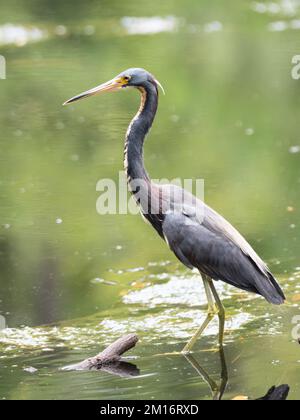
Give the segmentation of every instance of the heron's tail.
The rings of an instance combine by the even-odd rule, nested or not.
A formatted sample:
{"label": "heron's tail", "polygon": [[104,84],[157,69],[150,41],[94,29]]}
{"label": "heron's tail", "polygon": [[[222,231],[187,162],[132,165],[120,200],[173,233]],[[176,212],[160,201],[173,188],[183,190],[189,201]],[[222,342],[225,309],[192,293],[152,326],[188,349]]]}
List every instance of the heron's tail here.
{"label": "heron's tail", "polygon": [[268,277],[265,276],[263,280],[261,278],[256,282],[256,286],[258,293],[264,297],[268,302],[276,305],[280,305],[284,303],[286,298],[281,288],[274,277],[269,271],[268,274],[267,272]]}

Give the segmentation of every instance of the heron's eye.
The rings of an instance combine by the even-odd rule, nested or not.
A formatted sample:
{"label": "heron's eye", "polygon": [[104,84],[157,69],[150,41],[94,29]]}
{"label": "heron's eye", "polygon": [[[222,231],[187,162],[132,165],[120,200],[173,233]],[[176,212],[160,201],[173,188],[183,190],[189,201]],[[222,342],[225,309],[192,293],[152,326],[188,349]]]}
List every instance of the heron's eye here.
{"label": "heron's eye", "polygon": [[129,82],[131,78],[130,76],[124,76],[124,81]]}

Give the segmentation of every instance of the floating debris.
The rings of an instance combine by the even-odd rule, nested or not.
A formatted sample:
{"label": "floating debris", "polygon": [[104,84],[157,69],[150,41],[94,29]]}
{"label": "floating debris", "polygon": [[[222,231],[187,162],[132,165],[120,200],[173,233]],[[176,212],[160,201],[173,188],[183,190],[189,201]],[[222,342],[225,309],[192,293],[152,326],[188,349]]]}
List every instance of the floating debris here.
{"label": "floating debris", "polygon": [[74,154],[70,156],[70,160],[74,162],[78,162],[80,159],[79,155],[75,154]]}
{"label": "floating debris", "polygon": [[[139,317],[131,317],[125,320],[124,319],[120,320],[106,319],[101,322],[101,327],[107,331],[115,333],[116,335],[123,334],[133,330],[137,332],[148,332],[149,339],[150,340],[158,334],[160,338],[162,334],[165,336],[180,339],[186,339],[190,337],[193,331],[198,328],[206,317],[206,312],[197,310],[181,310],[179,314],[177,309],[167,309],[155,315],[147,315],[141,318]],[[226,325],[228,330],[237,330],[253,318],[248,314],[242,314],[240,313],[233,316]],[[218,320],[217,316],[208,327],[203,335],[213,335],[218,333]],[[148,340],[145,336],[144,341]]]}
{"label": "floating debris", "polygon": [[174,114],[172,115],[171,115],[170,119],[173,123],[177,123],[179,121],[180,117],[178,115]]}
{"label": "floating debris", "polygon": [[249,399],[249,397],[248,396],[241,395],[237,396],[231,399],[234,401],[248,401]]}
{"label": "floating debris", "polygon": [[24,371],[32,374],[37,372],[39,370],[35,368],[30,366],[31,367],[26,367],[22,370]]}
{"label": "floating debris", "polygon": [[282,0],[278,3],[272,2],[261,3],[263,2],[256,2],[256,1],[251,3],[251,9],[256,12],[262,14],[267,14],[274,15],[281,14],[287,16],[294,16],[297,12],[299,8],[300,4],[299,0]]}
{"label": "floating debris", "polygon": [[[143,340],[157,343],[163,335],[176,342],[180,339],[187,339],[202,322],[206,315],[207,305],[204,289],[201,285],[200,276],[187,271],[183,271],[178,274],[168,274],[171,279],[167,283],[150,286],[145,282],[146,288],[128,292],[122,297],[123,302],[122,311],[118,309],[109,311],[109,319],[107,312],[98,313],[89,318],[84,319],[72,326],[65,323],[54,327],[35,327],[7,328],[0,331],[0,359],[13,358],[26,354],[35,355],[54,351],[61,348],[77,350],[89,349],[99,340],[104,346],[119,335],[132,331],[143,335]],[[245,327],[250,334],[249,322],[255,321],[255,335],[277,335],[282,333],[283,322],[279,317],[274,319],[273,312],[265,313],[265,306],[263,301],[260,309],[259,302],[252,306],[251,301],[243,299],[249,294],[241,292],[238,296],[234,294],[234,289],[224,283],[217,282],[217,287],[223,298],[231,300],[231,308],[226,321],[226,329],[230,330],[232,339]],[[217,316],[207,330],[205,335],[218,334],[218,321]],[[239,299],[239,304],[242,296],[245,306],[234,309],[234,299]],[[261,326],[257,331],[257,319],[262,319]],[[95,283],[102,283],[107,281],[97,277]],[[253,294],[252,300],[258,298]],[[295,308],[299,305],[294,302]]]}
{"label": "floating debris", "polygon": [[30,42],[35,42],[43,40],[47,38],[48,32],[44,30],[34,27],[27,27],[18,25],[8,24],[10,23],[0,26],[0,45],[8,45],[12,44],[20,47],[24,46]]}
{"label": "floating debris", "polygon": [[92,36],[95,32],[95,27],[92,25],[88,25],[84,27],[84,34],[88,36]]}
{"label": "floating debris", "polygon": [[300,302],[300,294],[298,293],[296,294],[295,294],[291,297],[291,301],[294,302]]}
{"label": "floating debris", "polygon": [[248,136],[253,136],[255,132],[256,131],[252,128],[248,128],[245,130],[245,134]]}
{"label": "floating debris", "polygon": [[153,279],[157,281],[157,280],[159,281],[163,281],[169,279],[170,275],[167,273],[162,273],[158,274],[151,274],[149,275],[149,279]]}
{"label": "floating debris", "polygon": [[268,25],[268,30],[272,32],[281,32],[287,30],[289,27],[288,22],[282,21],[275,21],[277,22],[273,22]]}
{"label": "floating debris", "polygon": [[136,289],[141,289],[146,288],[144,287],[151,285],[148,283],[146,284],[142,281],[135,281],[131,283],[130,286]]}
{"label": "floating debris", "polygon": [[56,224],[62,224],[63,222],[64,221],[60,218],[57,218],[56,220]]}
{"label": "floating debris", "polygon": [[300,147],[299,145],[295,145],[291,147],[290,146],[289,153],[294,154],[300,153]]}
{"label": "floating debris", "polygon": [[273,22],[268,25],[268,29],[271,31],[276,32],[281,32],[289,29],[294,30],[299,30],[300,28],[300,20],[293,20],[291,21],[281,21]]}
{"label": "floating debris", "polygon": [[290,23],[291,30],[292,29],[299,30],[300,28],[300,20],[298,19],[296,20],[292,20]]}
{"label": "floating debris", "polygon": [[56,27],[54,31],[56,35],[61,36],[65,36],[67,33],[67,28],[63,25],[60,25],[56,26]]}
{"label": "floating debris", "polygon": [[177,30],[179,26],[179,19],[173,16],[161,17],[158,16],[154,17],[122,17],[121,22],[122,27],[126,30],[127,34],[132,35],[138,35],[136,34],[144,35],[148,35],[160,33],[165,32],[173,32]]}
{"label": "floating debris", "polygon": [[[139,291],[132,291],[123,297],[123,302],[127,304],[139,304],[147,306],[151,308],[155,307],[158,305],[188,305],[189,307],[206,305],[207,301],[204,293],[199,293],[199,289],[201,288],[201,280],[198,275],[193,276],[187,281],[184,276],[175,276],[173,275],[168,283],[154,285],[143,289]],[[225,284],[220,283],[219,288],[224,292]]]}
{"label": "floating debris", "polygon": [[118,283],[114,281],[108,281],[102,278],[95,278],[91,280],[90,283],[95,284],[99,284],[112,285],[110,286],[114,285],[117,285]]}
{"label": "floating debris", "polygon": [[211,22],[204,25],[204,32],[208,33],[219,32],[223,30],[223,25],[222,23],[218,21],[213,21],[215,22]]}
{"label": "floating debris", "polygon": [[150,262],[148,262],[148,266],[151,267],[163,267],[167,266],[171,264],[171,261],[169,260],[165,260],[167,261]]}
{"label": "floating debris", "polygon": [[141,272],[145,270],[145,268],[143,267],[134,267],[136,268],[127,269],[126,272],[132,273]]}

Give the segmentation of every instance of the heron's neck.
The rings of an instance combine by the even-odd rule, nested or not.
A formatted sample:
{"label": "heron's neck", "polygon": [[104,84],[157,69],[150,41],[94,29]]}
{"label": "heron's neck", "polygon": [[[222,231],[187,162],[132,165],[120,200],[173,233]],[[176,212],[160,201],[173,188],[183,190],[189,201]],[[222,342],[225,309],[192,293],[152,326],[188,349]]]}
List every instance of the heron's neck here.
{"label": "heron's neck", "polygon": [[145,182],[150,182],[150,180],[144,165],[143,154],[143,146],[145,138],[152,125],[157,110],[158,100],[158,95],[157,88],[151,83],[145,87],[139,88],[141,95],[141,104],[138,112],[129,125],[126,136],[124,156],[124,165],[128,180],[130,182],[137,179],[147,181]]}

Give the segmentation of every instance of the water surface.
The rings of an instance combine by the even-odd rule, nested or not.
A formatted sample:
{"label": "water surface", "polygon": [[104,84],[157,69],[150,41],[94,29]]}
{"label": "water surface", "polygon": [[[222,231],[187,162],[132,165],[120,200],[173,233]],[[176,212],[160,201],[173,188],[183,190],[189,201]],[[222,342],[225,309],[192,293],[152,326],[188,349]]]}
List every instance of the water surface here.
{"label": "water surface", "polygon": [[[291,78],[292,56],[299,54],[299,2],[225,2],[187,0],[150,3],[105,1],[78,2],[29,1],[25,4],[16,0],[2,6],[0,20],[0,53],[7,61],[7,80],[0,80],[1,97],[0,110],[1,133],[0,140],[0,312],[8,328],[0,331],[0,398],[76,398],[80,399],[131,398],[211,398],[209,387],[188,360],[181,356],[164,355],[180,350],[205,315],[204,296],[199,277],[180,266],[164,244],[137,215],[99,216],[96,211],[97,181],[104,178],[118,179],[122,163],[124,132],[138,105],[138,96],[133,92],[92,99],[64,109],[60,104],[73,95],[109,79],[124,69],[134,66],[144,67],[153,72],[163,85],[167,94],[160,99],[159,112],[145,151],[147,167],[153,178],[204,178],[206,201],[235,224],[267,262],[285,290],[290,304],[280,308],[272,307],[260,299],[223,285],[218,285],[228,313],[225,351],[229,376],[225,400],[241,394],[258,399],[273,385],[290,384],[289,398],[299,398],[300,347],[292,336],[294,316],[299,316],[300,245],[299,240],[299,162],[300,157],[299,120],[300,82]],[[130,378],[117,377],[106,372],[61,372],[59,368],[94,354],[126,332],[137,332],[141,342],[129,354],[141,375]],[[196,360],[216,381],[220,376],[220,360],[216,351],[216,322],[197,346]]]}

